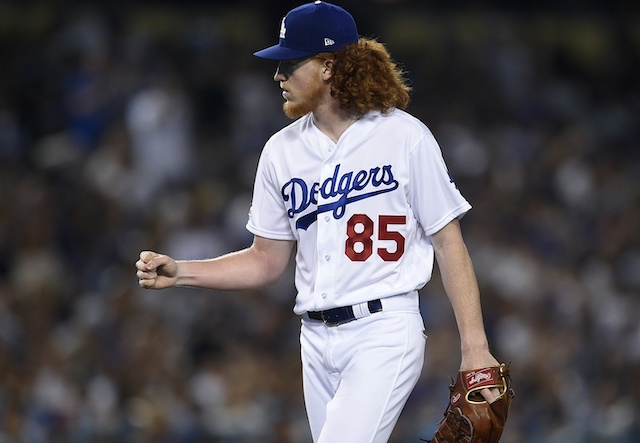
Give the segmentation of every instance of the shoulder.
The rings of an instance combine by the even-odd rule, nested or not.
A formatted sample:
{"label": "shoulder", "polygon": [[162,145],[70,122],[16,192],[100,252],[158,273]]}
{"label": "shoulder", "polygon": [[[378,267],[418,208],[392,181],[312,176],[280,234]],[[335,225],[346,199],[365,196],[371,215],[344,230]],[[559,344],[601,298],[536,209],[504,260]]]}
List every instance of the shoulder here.
{"label": "shoulder", "polygon": [[407,112],[399,109],[394,109],[389,112],[384,114],[377,111],[369,112],[365,117],[383,136],[392,138],[398,142],[403,144],[411,149],[420,143],[426,141],[430,143],[434,142],[435,140],[431,131],[424,122]]}
{"label": "shoulder", "polygon": [[309,125],[311,121],[310,116],[307,115],[300,118],[279,130],[269,137],[264,146],[260,155],[262,162],[270,163],[289,156],[297,143],[308,137]]}
{"label": "shoulder", "polygon": [[306,116],[301,117],[273,134],[267,141],[267,145],[280,144],[289,142],[300,139],[301,137],[305,137],[305,134],[310,130],[310,126],[312,123],[311,114],[304,115]]}
{"label": "shoulder", "polygon": [[393,127],[397,129],[401,129],[403,132],[411,134],[420,134],[431,133],[428,127],[419,119],[406,111],[398,109],[392,109],[392,110],[384,114],[378,111],[371,111],[365,116],[377,125],[385,127]]}

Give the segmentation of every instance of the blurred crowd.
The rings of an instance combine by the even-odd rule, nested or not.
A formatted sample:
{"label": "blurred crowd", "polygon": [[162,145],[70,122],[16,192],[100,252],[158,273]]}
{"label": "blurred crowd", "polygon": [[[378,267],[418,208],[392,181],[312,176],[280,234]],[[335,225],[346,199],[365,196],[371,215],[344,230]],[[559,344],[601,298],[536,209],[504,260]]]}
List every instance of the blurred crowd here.
{"label": "blurred crowd", "polygon": [[[224,293],[184,288],[158,292],[139,289],[133,265],[142,249],[153,249],[180,258],[206,258],[247,246],[252,239],[245,228],[257,158],[267,137],[286,124],[277,85],[271,80],[275,66],[250,56],[253,51],[275,43],[278,17],[296,3],[270,4],[268,15],[259,2],[100,6],[100,2],[60,4],[30,2],[0,6],[0,443],[296,443],[311,442],[302,400],[298,340],[299,319],[291,311],[295,295],[291,267],[279,285],[256,292]],[[511,363],[517,395],[503,439],[506,443],[635,443],[640,431],[640,210],[640,16],[629,13],[522,13],[478,8],[431,11],[420,2],[343,3],[356,17],[363,35],[379,37],[406,70],[414,91],[409,111],[425,121],[440,142],[449,170],[474,208],[461,222],[481,287],[486,324],[495,356]],[[457,370],[460,356],[457,330],[437,273],[420,296],[429,339],[424,373],[401,418],[392,442],[408,442],[432,435],[446,405],[448,376]]]}

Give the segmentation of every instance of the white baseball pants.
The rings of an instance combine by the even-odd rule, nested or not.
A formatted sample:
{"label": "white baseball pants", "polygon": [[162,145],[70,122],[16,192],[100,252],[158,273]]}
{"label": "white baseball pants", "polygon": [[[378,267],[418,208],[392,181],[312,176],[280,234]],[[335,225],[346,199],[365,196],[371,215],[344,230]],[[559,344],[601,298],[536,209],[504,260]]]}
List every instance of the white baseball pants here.
{"label": "white baseball pants", "polygon": [[301,331],[301,350],[305,403],[314,443],[387,443],[402,410],[421,373],[424,361],[426,339],[423,321],[417,307],[409,309],[391,310],[383,298],[383,311],[339,326],[328,326],[321,322],[303,317]]}

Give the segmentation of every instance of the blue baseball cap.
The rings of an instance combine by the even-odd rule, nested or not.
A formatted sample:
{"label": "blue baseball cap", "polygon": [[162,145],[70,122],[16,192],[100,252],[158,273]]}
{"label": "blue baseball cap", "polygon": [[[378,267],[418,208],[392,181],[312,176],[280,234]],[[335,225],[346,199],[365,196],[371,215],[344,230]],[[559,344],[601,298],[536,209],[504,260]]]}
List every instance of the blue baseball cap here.
{"label": "blue baseball cap", "polygon": [[331,52],[341,50],[350,44],[358,41],[358,31],[352,15],[342,8],[333,4],[321,1],[301,5],[291,11],[282,19],[278,44],[253,53],[255,56],[265,59],[282,61],[308,57],[323,52]]}

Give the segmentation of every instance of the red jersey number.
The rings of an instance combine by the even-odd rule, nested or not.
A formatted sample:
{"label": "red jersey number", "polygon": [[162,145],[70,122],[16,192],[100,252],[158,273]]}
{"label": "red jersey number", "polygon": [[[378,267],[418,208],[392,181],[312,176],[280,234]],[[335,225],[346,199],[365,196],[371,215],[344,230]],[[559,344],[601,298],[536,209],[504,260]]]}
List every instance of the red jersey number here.
{"label": "red jersey number", "polygon": [[[374,221],[365,214],[355,214],[347,221],[347,239],[345,243],[345,254],[353,261],[366,261],[373,253],[373,247],[374,243],[373,238],[375,231]],[[406,224],[406,216],[380,215],[378,222],[378,240],[395,242],[396,247],[391,249],[377,248],[377,254],[385,261],[398,261],[404,252],[405,238],[401,233],[390,229],[391,225],[402,225]]]}

